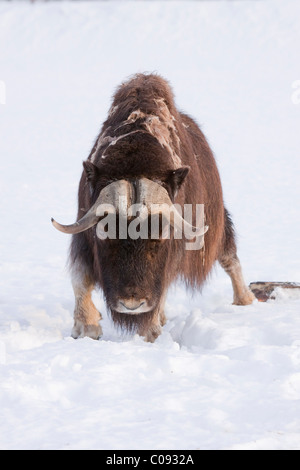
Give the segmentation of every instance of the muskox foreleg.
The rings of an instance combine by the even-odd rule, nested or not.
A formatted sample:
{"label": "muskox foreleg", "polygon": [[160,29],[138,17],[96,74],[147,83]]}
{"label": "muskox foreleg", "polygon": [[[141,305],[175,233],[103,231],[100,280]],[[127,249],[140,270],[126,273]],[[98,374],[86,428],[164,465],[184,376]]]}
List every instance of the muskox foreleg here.
{"label": "muskox foreleg", "polygon": [[161,328],[165,325],[166,321],[166,317],[164,312],[165,300],[166,295],[163,295],[162,299],[159,306],[155,312],[151,316],[151,321],[142,322],[139,326],[137,332],[139,335],[144,337],[146,342],[154,342],[161,333]]}
{"label": "muskox foreleg", "polygon": [[102,334],[102,329],[98,322],[102,318],[92,301],[92,292],[94,288],[94,284],[88,272],[83,265],[75,264],[72,268],[72,282],[75,298],[74,321],[74,325],[72,331],[72,336],[74,339],[87,336],[93,339],[98,339]]}
{"label": "muskox foreleg", "polygon": [[255,298],[253,294],[246,285],[243,277],[241,265],[237,253],[233,224],[226,209],[225,212],[225,233],[223,250],[219,257],[219,262],[229,276],[230,276],[233,288],[234,296],[233,304],[238,305],[248,305],[252,303]]}

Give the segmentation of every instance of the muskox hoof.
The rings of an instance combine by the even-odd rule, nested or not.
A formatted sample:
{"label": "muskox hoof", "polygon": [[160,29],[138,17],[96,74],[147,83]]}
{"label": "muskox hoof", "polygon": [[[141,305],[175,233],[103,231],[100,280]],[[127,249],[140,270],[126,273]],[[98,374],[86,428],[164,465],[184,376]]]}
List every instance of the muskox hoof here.
{"label": "muskox hoof", "polygon": [[86,337],[90,337],[91,339],[98,340],[102,335],[102,329],[100,325],[85,325],[81,322],[79,321],[75,321],[74,326],[72,330],[71,336],[75,339]]}
{"label": "muskox hoof", "polygon": [[243,293],[244,294],[234,298],[234,300],[233,304],[243,306],[252,304],[255,299],[255,297],[253,293],[249,290],[248,290]]}
{"label": "muskox hoof", "polygon": [[147,342],[153,343],[161,333],[161,329],[160,327],[155,325],[156,326],[152,327],[145,333],[139,334],[142,336],[144,336],[144,340]]}

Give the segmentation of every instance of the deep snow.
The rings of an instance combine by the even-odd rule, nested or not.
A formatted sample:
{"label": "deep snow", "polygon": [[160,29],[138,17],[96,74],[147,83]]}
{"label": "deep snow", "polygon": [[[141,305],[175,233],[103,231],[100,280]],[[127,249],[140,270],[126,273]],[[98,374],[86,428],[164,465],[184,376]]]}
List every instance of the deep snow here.
{"label": "deep snow", "polygon": [[66,266],[69,238],[54,230],[50,222],[51,215],[62,222],[72,222],[76,213],[76,195],[82,161],[86,158],[109,108],[111,95],[120,82],[135,72],[156,71],[171,81],[179,108],[197,118],[215,153],[223,182],[225,201],[233,216],[239,236],[239,253],[247,282],[260,280],[299,281],[299,181],[300,107],[293,86],[299,78],[300,6],[298,2],[273,0],[269,2],[52,2],[31,4],[9,2],[0,4],[0,81],[5,84],[5,100],[0,101],[0,218],[1,222],[0,243],[0,449],[300,449],[300,298],[280,291],[276,300],[244,307],[233,306],[230,280],[220,268],[216,268],[202,294],[191,295],[182,285],[172,287],[167,300],[168,322],[154,345],[146,343],[139,337],[120,336],[107,316],[101,294],[95,294],[95,302],[103,314],[103,337],[100,341],[71,339],[73,296]]}

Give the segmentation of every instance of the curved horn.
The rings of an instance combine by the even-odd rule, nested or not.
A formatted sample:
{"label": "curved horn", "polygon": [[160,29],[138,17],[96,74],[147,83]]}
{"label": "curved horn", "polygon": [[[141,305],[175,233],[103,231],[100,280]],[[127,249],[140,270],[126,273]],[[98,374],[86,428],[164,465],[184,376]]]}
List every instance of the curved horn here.
{"label": "curved horn", "polygon": [[171,219],[171,224],[172,224],[174,228],[178,228],[181,232],[182,228],[182,223],[184,228],[184,233],[190,238],[202,236],[207,232],[209,227],[205,225],[204,224],[204,220],[200,227],[196,227],[187,222],[180,214],[176,209],[174,212],[172,211],[173,216]]}
{"label": "curved horn", "polygon": [[207,231],[209,227],[202,223],[200,227],[195,227],[186,221],[181,215],[173,204],[166,189],[161,186],[161,185],[146,178],[141,178],[137,198],[139,202],[145,205],[151,214],[159,213],[168,217],[170,214],[170,208],[172,208],[170,222],[173,227],[182,231],[182,225],[184,228],[184,233],[190,237],[203,236]]}
{"label": "curved horn", "polygon": [[69,234],[76,234],[87,230],[97,224],[103,214],[99,210],[100,205],[105,208],[106,212],[116,213],[115,207],[119,207],[119,201],[124,201],[123,205],[120,204],[120,213],[127,211],[127,207],[128,201],[132,199],[132,189],[130,183],[124,180],[120,180],[106,186],[100,193],[95,203],[83,217],[72,225],[64,225],[60,224],[53,219],[51,219],[52,223],[57,230]]}

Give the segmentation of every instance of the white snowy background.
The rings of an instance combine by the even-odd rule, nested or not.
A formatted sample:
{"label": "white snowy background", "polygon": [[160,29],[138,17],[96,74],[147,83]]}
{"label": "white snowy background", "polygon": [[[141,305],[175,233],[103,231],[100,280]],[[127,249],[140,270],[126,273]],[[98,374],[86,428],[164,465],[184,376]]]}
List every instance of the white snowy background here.
{"label": "white snowy background", "polygon": [[76,194],[83,161],[87,156],[109,108],[112,94],[120,82],[136,72],[157,71],[172,83],[178,107],[197,119],[213,148],[222,177],[225,202],[232,214],[238,234],[239,254],[247,281],[300,281],[299,246],[300,93],[293,87],[300,78],[300,2],[274,0],[270,1],[78,2],[1,2],[0,7],[0,81],[6,104],[0,106],[0,449],[300,449],[300,298],[280,291],[276,300],[244,307],[233,306],[230,278],[217,266],[202,293],[193,295],[181,285],[172,287],[167,300],[168,322],[155,344],[148,344],[138,337],[123,336],[115,330],[107,314],[101,293],[95,293],[94,300],[103,315],[103,337],[99,342],[88,339],[73,340],[70,336],[74,299],[66,266],[69,237],[56,231],[50,223],[51,216],[64,223],[72,223],[76,215]]}

